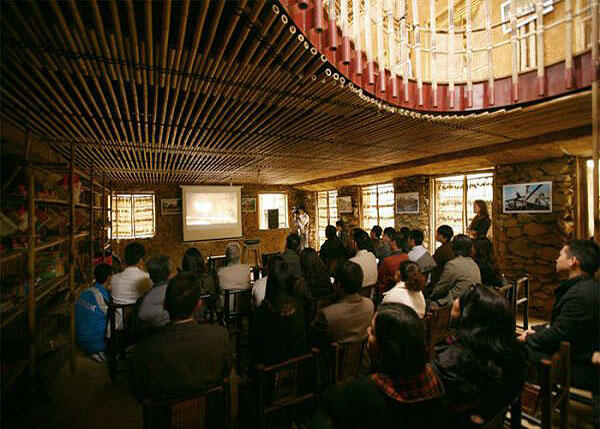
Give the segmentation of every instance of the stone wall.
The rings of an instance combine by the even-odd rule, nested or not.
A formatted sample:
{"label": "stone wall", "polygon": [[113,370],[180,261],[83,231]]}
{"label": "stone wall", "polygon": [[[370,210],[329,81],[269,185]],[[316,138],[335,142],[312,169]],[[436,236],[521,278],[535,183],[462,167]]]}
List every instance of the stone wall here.
{"label": "stone wall", "polygon": [[429,180],[429,176],[421,175],[417,176],[398,178],[394,180],[394,189],[396,193],[419,192],[419,214],[395,214],[395,227],[397,230],[405,226],[412,229],[419,229],[423,231],[425,235],[424,247],[429,248],[430,228],[430,216],[429,218],[431,198]]}
{"label": "stone wall", "polygon": [[[145,245],[147,255],[160,253],[170,257],[173,262],[178,266],[186,249],[190,247],[197,247],[205,257],[212,255],[223,255],[228,242],[236,241],[242,246],[244,239],[260,239],[261,252],[269,252],[280,251],[284,248],[287,235],[291,232],[292,218],[291,208],[294,206],[305,205],[312,220],[310,226],[314,228],[314,199],[311,194],[296,190],[288,186],[266,186],[246,185],[242,186],[242,197],[257,198],[259,192],[284,192],[288,194],[288,217],[290,228],[286,229],[266,230],[258,230],[258,212],[242,213],[242,239],[234,240],[214,240],[189,243],[183,243],[183,236],[181,215],[163,216],[160,212],[160,199],[165,198],[181,198],[181,192],[178,185],[163,185],[149,185],[123,186],[117,187],[118,191],[131,192],[154,192],[156,197],[156,213],[155,236],[150,239],[144,239],[138,240]],[[118,240],[113,247],[114,252],[122,257],[125,246],[133,240]],[[253,256],[250,255],[244,259],[253,263]]]}
{"label": "stone wall", "polygon": [[349,233],[354,228],[361,228],[360,207],[360,187],[356,186],[351,186],[349,187],[345,187],[338,189],[338,197],[352,197],[352,203],[353,211],[350,213],[339,213],[339,218],[343,220],[345,225],[345,230]]}
{"label": "stone wall", "polygon": [[[494,224],[498,257],[503,272],[507,278],[514,279],[526,273],[530,274],[530,311],[534,316],[549,317],[554,300],[553,292],[559,280],[555,270],[555,261],[562,246],[567,240],[574,238],[575,225],[574,225],[576,201],[576,163],[573,157],[546,160],[537,162],[497,166],[494,187]],[[552,213],[514,214],[504,214],[502,208],[502,186],[508,184],[535,182],[552,180],[552,193],[553,209]]]}

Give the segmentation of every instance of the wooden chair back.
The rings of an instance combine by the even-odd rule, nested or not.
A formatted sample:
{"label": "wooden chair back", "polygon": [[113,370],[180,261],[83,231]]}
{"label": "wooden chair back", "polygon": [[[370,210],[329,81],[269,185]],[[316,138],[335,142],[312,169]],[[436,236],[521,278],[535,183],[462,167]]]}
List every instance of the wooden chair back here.
{"label": "wooden chair back", "polygon": [[427,353],[428,359],[431,363],[435,358],[435,349],[437,334],[437,322],[438,312],[427,312],[424,317],[424,322],[426,341]]}
{"label": "wooden chair back", "polygon": [[[230,428],[230,382],[226,378],[221,384],[194,394],[188,394],[163,398],[148,398],[143,400],[143,428],[147,429],[167,427],[173,429],[204,428],[215,427]],[[209,408],[209,397],[221,402],[217,408],[212,402]],[[215,415],[215,408],[220,412]]]}
{"label": "wooden chair back", "polygon": [[451,335],[451,330],[449,326],[450,320],[451,307],[447,306],[446,307],[432,308],[430,310],[432,321],[431,319],[432,327],[429,329],[433,330],[434,340],[434,344],[437,344],[441,342],[445,342],[447,338]]}
{"label": "wooden chair back", "polygon": [[269,416],[282,412],[316,399],[317,393],[317,367],[318,349],[314,348],[308,354],[290,359],[281,363],[269,366],[260,363],[257,367],[259,382],[259,428],[266,428]]}
{"label": "wooden chair back", "polygon": [[339,293],[335,292],[335,293],[314,298],[309,299],[309,310],[310,314],[308,316],[308,321],[314,320],[316,314],[320,309],[337,302],[339,298]]}
{"label": "wooden chair back", "polygon": [[346,343],[341,344],[337,343],[332,343],[334,354],[333,382],[337,384],[338,383],[349,378],[352,378],[368,370],[368,364],[367,340],[366,337],[363,341]]}
{"label": "wooden chair back", "polygon": [[199,296],[202,301],[202,312],[206,322],[215,323],[216,319],[216,302],[215,295],[210,293],[206,293]]}
{"label": "wooden chair back", "polygon": [[249,315],[251,308],[251,289],[235,289],[233,290],[224,290],[223,293],[224,302],[223,313],[223,318],[225,323],[231,323],[241,318],[241,317]]}
{"label": "wooden chair back", "polygon": [[218,269],[226,265],[227,264],[227,260],[226,255],[216,255],[212,256],[207,257],[207,264],[209,271],[214,272],[216,273]]}
{"label": "wooden chair back", "polygon": [[107,319],[108,323],[106,355],[110,378],[115,381],[117,374],[117,360],[120,356],[124,356],[126,348],[134,341],[134,337],[131,332],[131,327],[134,322],[134,311],[136,304],[118,304],[110,303],[107,310]]}
{"label": "wooden chair back", "polygon": [[516,319],[520,310],[522,310],[522,316],[523,324],[521,325],[516,324],[518,328],[522,328],[523,330],[527,330],[529,326],[528,321],[529,299],[529,277],[526,275],[515,281],[512,300],[513,312]]}

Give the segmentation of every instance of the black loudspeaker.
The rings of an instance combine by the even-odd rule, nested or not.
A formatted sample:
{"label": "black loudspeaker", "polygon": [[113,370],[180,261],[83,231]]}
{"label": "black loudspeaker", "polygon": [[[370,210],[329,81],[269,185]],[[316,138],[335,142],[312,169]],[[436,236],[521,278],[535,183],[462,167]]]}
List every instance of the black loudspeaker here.
{"label": "black loudspeaker", "polygon": [[268,228],[271,229],[275,229],[279,228],[279,209],[269,209],[268,212]]}

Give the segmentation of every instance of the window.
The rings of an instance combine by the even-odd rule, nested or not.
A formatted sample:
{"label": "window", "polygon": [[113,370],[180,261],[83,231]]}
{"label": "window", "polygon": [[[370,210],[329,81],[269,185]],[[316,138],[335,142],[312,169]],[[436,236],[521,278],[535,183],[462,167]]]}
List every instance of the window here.
{"label": "window", "polygon": [[154,236],[155,228],[155,198],[154,194],[125,194],[121,193],[113,196],[113,203],[111,204],[113,217],[111,221],[112,231],[112,238],[121,239],[127,239],[150,238]]}
{"label": "window", "polygon": [[386,184],[374,185],[362,188],[361,192],[362,196],[362,224],[363,228],[368,230],[377,225],[381,226],[383,229],[387,227],[394,227],[394,188],[392,183]]}
{"label": "window", "polygon": [[274,193],[272,194],[259,194],[258,204],[259,214],[259,229],[269,229],[269,210],[278,209],[279,224],[278,228],[288,228],[288,211],[287,194],[281,193]]}
{"label": "window", "polygon": [[[484,200],[487,204],[489,215],[492,216],[493,187],[493,173],[480,173],[474,174],[461,175],[446,177],[436,178],[434,182],[434,202],[435,208],[433,233],[442,225],[448,225],[453,228],[454,234],[465,233],[472,218],[474,217],[473,206],[474,201],[479,199]],[[488,232],[488,236],[491,236],[492,228]]]}
{"label": "window", "polygon": [[318,224],[318,246],[319,248],[326,239],[325,234],[325,228],[329,225],[334,225],[338,218],[337,207],[337,193],[336,189],[331,191],[323,191],[317,193]]}

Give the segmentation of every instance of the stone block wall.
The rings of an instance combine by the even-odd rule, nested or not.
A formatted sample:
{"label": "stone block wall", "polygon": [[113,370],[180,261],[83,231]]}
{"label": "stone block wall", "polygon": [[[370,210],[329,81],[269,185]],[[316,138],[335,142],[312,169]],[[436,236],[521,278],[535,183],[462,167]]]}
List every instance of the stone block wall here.
{"label": "stone block wall", "polygon": [[[494,187],[494,209],[493,224],[495,229],[497,253],[502,270],[507,278],[514,279],[526,273],[530,274],[530,310],[533,316],[549,317],[554,300],[553,292],[559,281],[555,268],[555,261],[562,246],[566,241],[574,238],[575,231],[576,183],[576,163],[573,157],[561,158],[528,163],[497,166]],[[552,213],[512,214],[504,214],[502,208],[502,185],[552,180],[552,191],[553,209]]]}
{"label": "stone block wall", "polygon": [[395,193],[419,192],[419,214],[395,214],[395,227],[398,231],[402,227],[406,226],[412,229],[419,229],[423,231],[425,235],[425,247],[429,249],[430,227],[430,207],[431,202],[430,187],[430,180],[429,176],[421,175],[419,176],[405,177],[394,179],[394,187]]}

